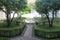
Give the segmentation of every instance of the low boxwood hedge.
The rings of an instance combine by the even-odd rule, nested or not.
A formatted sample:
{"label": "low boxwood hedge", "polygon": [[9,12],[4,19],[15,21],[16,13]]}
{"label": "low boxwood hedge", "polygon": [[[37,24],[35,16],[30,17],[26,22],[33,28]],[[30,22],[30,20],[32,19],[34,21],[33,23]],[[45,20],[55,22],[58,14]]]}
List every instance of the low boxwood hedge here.
{"label": "low boxwood hedge", "polygon": [[[60,27],[55,26],[55,27],[50,28],[46,26],[42,26],[38,27],[39,26],[35,25],[34,26],[35,35],[40,37],[47,38],[60,38]],[[56,23],[56,25],[57,25],[57,24]],[[58,23],[58,25],[59,25],[59,24]]]}
{"label": "low boxwood hedge", "polygon": [[14,25],[10,27],[8,27],[2,28],[4,27],[0,28],[0,37],[12,37],[18,35],[20,35],[21,34],[23,30],[25,25],[23,24],[19,26],[17,25],[12,24]]}
{"label": "low boxwood hedge", "polygon": [[6,37],[0,37],[0,40],[10,40],[10,38]]}

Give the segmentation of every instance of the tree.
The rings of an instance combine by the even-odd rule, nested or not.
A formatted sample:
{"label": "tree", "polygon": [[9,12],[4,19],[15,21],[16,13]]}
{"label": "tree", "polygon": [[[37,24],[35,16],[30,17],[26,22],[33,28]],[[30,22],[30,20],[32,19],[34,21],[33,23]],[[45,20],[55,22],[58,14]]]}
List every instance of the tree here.
{"label": "tree", "polygon": [[56,19],[57,15],[57,11],[60,10],[60,0],[51,0],[49,1],[50,5],[49,3],[50,8],[49,6],[50,10],[51,8],[52,14],[51,24],[51,28],[53,26],[54,16]]}
{"label": "tree", "polygon": [[23,14],[27,14],[31,12],[31,6],[27,4],[27,8],[25,10],[21,11],[19,9],[18,13],[19,19],[18,17],[19,20],[23,18],[21,17]]}
{"label": "tree", "polygon": [[[27,7],[27,0],[0,0],[0,10],[2,10],[6,15],[6,17],[7,21],[6,19],[7,23],[8,28],[9,27],[11,23],[11,22],[13,19],[14,18],[10,19],[11,15],[10,17],[11,11],[12,11],[16,12],[14,14],[18,12],[19,10],[22,11],[26,9]],[[4,8],[1,7],[5,6],[4,7]],[[5,11],[4,9],[5,7]],[[13,15],[13,17],[14,17],[14,16]]]}
{"label": "tree", "polygon": [[[48,19],[49,27],[53,27],[53,24],[54,16],[56,13],[56,11],[60,9],[59,6],[60,8],[59,4],[60,6],[60,0],[37,0],[36,3],[36,10],[41,14],[45,14],[47,19]],[[52,13],[52,18],[49,17],[49,12],[52,11],[52,12],[51,15]]]}

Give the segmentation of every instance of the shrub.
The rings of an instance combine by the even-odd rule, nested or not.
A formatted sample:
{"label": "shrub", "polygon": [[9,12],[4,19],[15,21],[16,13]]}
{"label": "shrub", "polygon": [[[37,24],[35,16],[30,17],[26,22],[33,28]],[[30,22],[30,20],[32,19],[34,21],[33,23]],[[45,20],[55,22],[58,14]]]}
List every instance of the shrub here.
{"label": "shrub", "polygon": [[34,25],[35,35],[40,37],[49,38],[59,38],[60,36],[60,27],[58,25],[60,24],[54,24],[55,26],[51,28],[47,27],[46,25],[38,27],[37,25]]}
{"label": "shrub", "polygon": [[5,37],[0,37],[0,40],[9,40],[9,38]]}
{"label": "shrub", "polygon": [[3,28],[4,27],[0,28],[0,37],[10,37],[14,36],[19,35],[21,34],[24,28],[24,24],[20,25],[21,26],[16,25],[12,24],[14,25],[10,25],[12,26],[8,28],[7,27]]}

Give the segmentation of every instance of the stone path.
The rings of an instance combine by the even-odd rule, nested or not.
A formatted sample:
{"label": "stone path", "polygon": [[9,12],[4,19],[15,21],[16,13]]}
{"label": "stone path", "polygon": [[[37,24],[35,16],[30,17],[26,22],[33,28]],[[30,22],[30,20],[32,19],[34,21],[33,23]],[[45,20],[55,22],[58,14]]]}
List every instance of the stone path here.
{"label": "stone path", "polygon": [[31,24],[27,24],[26,27],[21,35],[16,37],[10,38],[10,40],[60,40],[60,39],[49,39],[39,38],[34,36],[33,25]]}
{"label": "stone path", "polygon": [[26,25],[27,27],[26,31],[25,32],[24,37],[28,37],[31,38],[32,36],[32,27],[34,26],[30,25]]}
{"label": "stone path", "polygon": [[33,31],[33,25],[29,24],[26,25],[25,33],[23,33],[23,35],[11,38],[9,39],[12,40],[41,40],[32,36],[33,34],[32,35]]}

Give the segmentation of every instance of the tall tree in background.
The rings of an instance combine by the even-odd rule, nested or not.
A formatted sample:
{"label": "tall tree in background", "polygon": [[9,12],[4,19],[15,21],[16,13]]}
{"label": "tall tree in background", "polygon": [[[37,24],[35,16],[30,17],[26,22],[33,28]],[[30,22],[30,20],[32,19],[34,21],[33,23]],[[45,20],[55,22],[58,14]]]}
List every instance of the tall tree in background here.
{"label": "tall tree in background", "polygon": [[[0,10],[2,10],[6,15],[7,26],[9,27],[13,18],[11,20],[10,18],[11,16],[10,17],[11,11],[14,11],[16,13],[20,10],[21,11],[25,10],[27,7],[27,0],[0,0]],[[5,6],[4,7],[4,8],[1,7]],[[5,11],[4,9],[5,7]]]}
{"label": "tall tree in background", "polygon": [[[48,19],[49,27],[53,27],[53,24],[54,16],[56,13],[56,11],[60,9],[60,0],[36,0],[36,10],[41,14],[45,14],[47,19]],[[51,15],[52,13],[52,18],[49,17],[49,12],[52,11],[52,12]]]}

